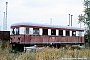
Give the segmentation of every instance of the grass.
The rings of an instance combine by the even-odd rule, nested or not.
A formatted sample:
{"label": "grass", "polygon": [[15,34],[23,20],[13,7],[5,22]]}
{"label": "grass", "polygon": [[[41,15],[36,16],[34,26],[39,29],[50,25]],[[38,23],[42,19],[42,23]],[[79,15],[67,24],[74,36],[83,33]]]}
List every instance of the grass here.
{"label": "grass", "polygon": [[[71,49],[71,47],[66,48],[62,48],[58,49],[53,47],[52,48],[48,47],[45,47],[41,50],[30,51],[22,52],[14,53],[10,53],[9,50],[10,48],[7,46],[6,48],[2,50],[3,49],[0,49],[0,60],[60,60],[62,58],[81,58],[85,57],[89,59],[90,59],[90,49]],[[1,48],[1,45],[0,47]]]}

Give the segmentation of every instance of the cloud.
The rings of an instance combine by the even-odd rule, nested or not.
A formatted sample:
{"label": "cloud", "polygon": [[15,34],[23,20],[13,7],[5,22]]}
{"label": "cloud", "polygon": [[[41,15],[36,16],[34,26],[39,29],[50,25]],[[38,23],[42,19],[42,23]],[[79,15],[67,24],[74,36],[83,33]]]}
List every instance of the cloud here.
{"label": "cloud", "polygon": [[[18,15],[20,14],[23,14],[25,16],[26,15],[27,16],[27,15],[32,15],[33,16],[33,15],[35,16],[35,15],[48,15],[49,14],[50,15],[50,14],[53,15],[54,14],[55,15],[55,14],[68,14],[68,13],[73,13],[73,14],[76,14],[76,12],[79,13],[82,10],[82,8],[80,8],[81,6],[76,6],[74,4],[70,5],[70,3],[68,3],[66,4],[66,3],[64,3],[66,1],[64,0],[64,2],[59,0],[56,1],[55,0],[44,0],[43,2],[42,0],[27,0],[27,1],[21,1],[21,0],[19,0],[18,2],[15,2],[10,5],[10,8],[11,10],[10,11],[12,11],[13,15],[14,13]],[[75,4],[77,5],[76,3]],[[67,1],[67,0],[66,0]],[[63,3],[62,2],[63,2]]]}
{"label": "cloud", "polygon": [[[74,19],[73,23],[74,21],[77,25],[77,21],[76,21],[79,14],[81,14],[83,10],[83,3],[82,5],[83,1],[81,0],[16,0],[18,1],[14,0],[7,0],[8,2],[8,27],[9,25],[8,29],[9,28],[11,24],[18,22],[27,21],[33,22],[44,23],[50,23],[50,18],[54,19],[53,20],[53,22],[52,20],[53,24],[62,25],[67,25],[68,23],[67,24],[68,20],[68,14],[70,14],[68,13],[73,14],[73,21]],[[3,3],[5,2],[1,2]],[[0,4],[2,5],[4,4]],[[2,10],[4,10],[3,8]]]}

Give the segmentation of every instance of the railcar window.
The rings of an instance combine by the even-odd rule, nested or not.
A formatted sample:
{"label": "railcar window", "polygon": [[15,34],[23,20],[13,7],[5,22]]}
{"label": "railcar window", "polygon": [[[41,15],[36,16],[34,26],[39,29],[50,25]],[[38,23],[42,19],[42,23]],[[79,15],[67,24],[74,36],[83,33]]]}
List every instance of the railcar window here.
{"label": "railcar window", "polygon": [[43,29],[43,35],[48,35],[48,29]]}
{"label": "railcar window", "polygon": [[51,35],[56,35],[56,30],[52,30],[51,28]]}
{"label": "railcar window", "polygon": [[29,28],[26,28],[26,34],[29,34]]}
{"label": "railcar window", "polygon": [[14,28],[15,29],[14,27],[12,30],[12,34],[15,34]]}
{"label": "railcar window", "polygon": [[59,35],[63,36],[63,30],[59,30]]}
{"label": "railcar window", "polygon": [[19,33],[19,28],[16,28],[16,35],[20,34]]}
{"label": "railcar window", "polygon": [[39,34],[39,28],[33,28],[33,34]]}
{"label": "railcar window", "polygon": [[66,30],[66,36],[70,36],[70,31]]}
{"label": "railcar window", "polygon": [[76,36],[76,31],[72,31],[72,36]]}

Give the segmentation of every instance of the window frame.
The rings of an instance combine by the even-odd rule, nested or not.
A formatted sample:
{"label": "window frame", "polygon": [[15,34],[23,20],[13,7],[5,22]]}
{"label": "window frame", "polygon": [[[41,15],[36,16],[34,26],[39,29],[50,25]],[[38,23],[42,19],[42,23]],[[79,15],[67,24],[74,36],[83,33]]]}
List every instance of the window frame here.
{"label": "window frame", "polygon": [[[55,35],[56,37],[56,29],[51,29],[51,35]],[[55,33],[52,33],[53,32]]]}
{"label": "window frame", "polygon": [[[63,36],[63,30],[59,30],[58,34],[60,35],[58,36]],[[60,34],[60,31],[62,31],[62,34]]]}
{"label": "window frame", "polygon": [[[48,29],[42,29],[42,35],[48,35]],[[45,32],[47,33],[44,33]]]}
{"label": "window frame", "polygon": [[29,30],[31,30],[27,27],[25,28],[26,34],[29,34]]}
{"label": "window frame", "polygon": [[19,33],[19,28],[16,28],[16,35],[19,35],[20,31]]}
{"label": "window frame", "polygon": [[[35,35],[39,35],[40,32],[39,29],[40,28],[33,28],[33,34]],[[35,33],[34,31],[36,29]]]}
{"label": "window frame", "polygon": [[66,32],[66,36],[70,36],[70,31],[68,30],[66,30],[65,34]]}

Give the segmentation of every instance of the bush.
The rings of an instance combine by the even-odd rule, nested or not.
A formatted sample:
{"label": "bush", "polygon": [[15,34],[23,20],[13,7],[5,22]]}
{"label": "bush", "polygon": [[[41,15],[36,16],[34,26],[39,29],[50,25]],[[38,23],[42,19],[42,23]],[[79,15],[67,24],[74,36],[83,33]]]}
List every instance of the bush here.
{"label": "bush", "polygon": [[78,50],[82,49],[80,47],[76,46],[72,46],[71,49],[72,50],[76,49]]}

